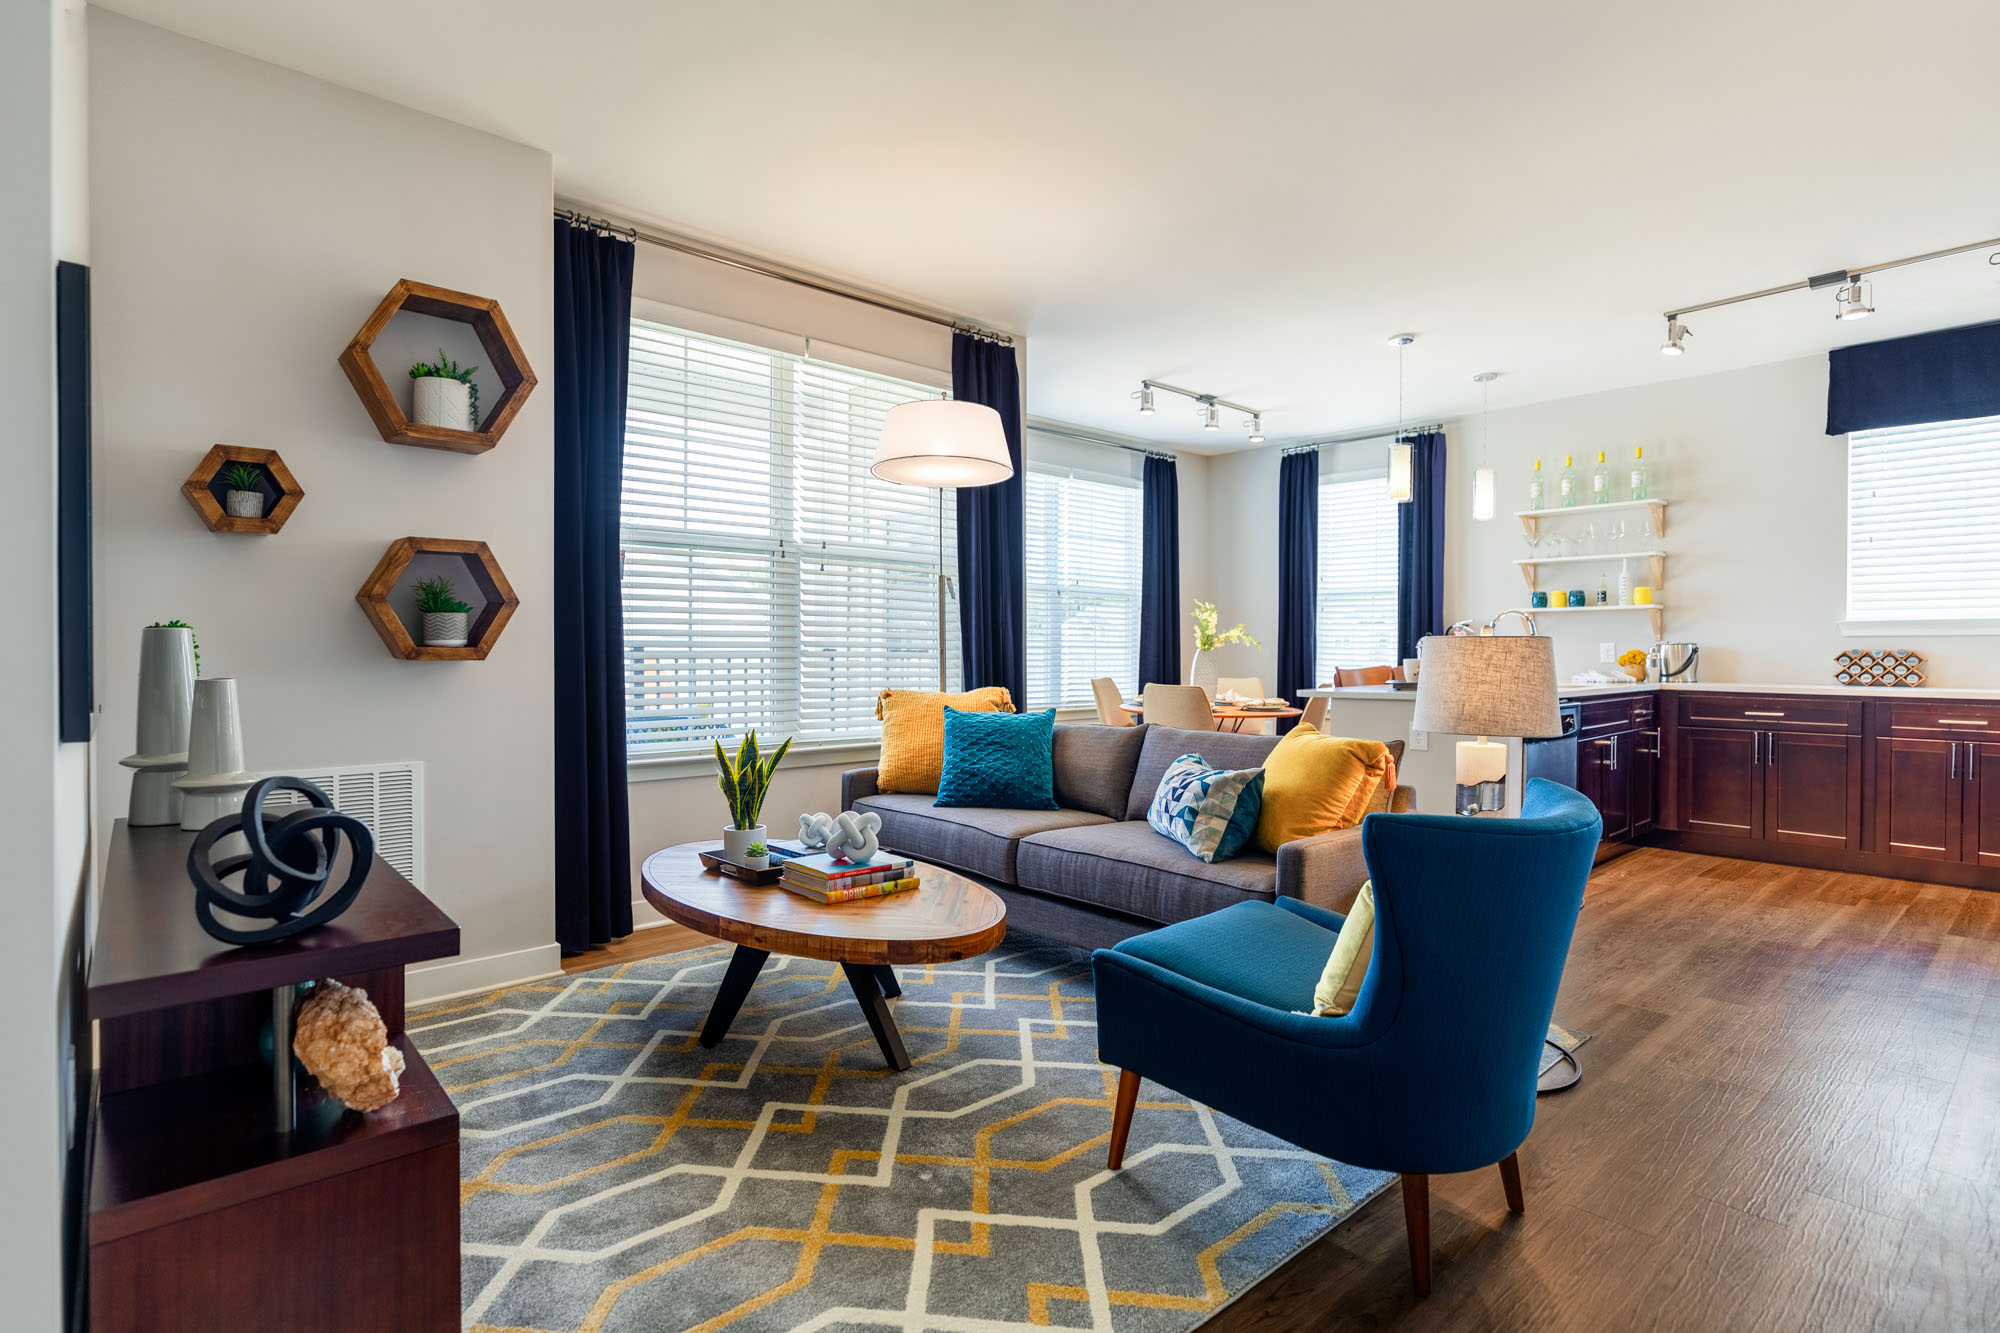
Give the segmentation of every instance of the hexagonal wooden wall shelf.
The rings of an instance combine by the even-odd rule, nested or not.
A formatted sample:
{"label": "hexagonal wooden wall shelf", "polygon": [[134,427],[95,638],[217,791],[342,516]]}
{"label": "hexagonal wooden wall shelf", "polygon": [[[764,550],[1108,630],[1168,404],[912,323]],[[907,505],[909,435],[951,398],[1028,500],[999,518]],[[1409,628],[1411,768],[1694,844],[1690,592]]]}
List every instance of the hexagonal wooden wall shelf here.
{"label": "hexagonal wooden wall shelf", "polygon": [[[300,502],[304,493],[276,451],[237,447],[218,444],[211,448],[180,488],[185,496],[210,531],[250,535],[268,535],[278,533]],[[226,510],[230,490],[220,475],[223,468],[232,463],[246,464],[258,472],[263,508],[262,517],[235,516]]]}
{"label": "hexagonal wooden wall shelf", "polygon": [[[486,542],[406,536],[392,543],[355,597],[389,650],[395,657],[417,661],[464,661],[485,659],[520,602]],[[465,646],[431,646],[418,643],[389,598],[415,561],[426,554],[459,558],[484,601],[469,625]]]}
{"label": "hexagonal wooden wall shelf", "polygon": [[[392,288],[337,359],[385,442],[478,454],[492,448],[500,439],[537,382],[521,348],[496,301],[404,279]],[[405,311],[471,324],[485,351],[489,364],[502,383],[502,390],[475,430],[457,430],[410,422],[370,351],[394,315]]]}

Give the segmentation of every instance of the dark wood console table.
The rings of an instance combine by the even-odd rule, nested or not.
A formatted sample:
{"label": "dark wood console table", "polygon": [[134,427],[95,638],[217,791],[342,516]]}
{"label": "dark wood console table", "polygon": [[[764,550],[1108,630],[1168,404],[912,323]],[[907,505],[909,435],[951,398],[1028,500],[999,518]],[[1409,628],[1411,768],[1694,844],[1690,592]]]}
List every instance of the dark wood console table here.
{"label": "dark wood console table", "polygon": [[[239,948],[212,939],[197,924],[185,861],[193,835],[172,827],[132,829],[119,820],[106,848],[97,939],[87,991],[90,1015],[99,1024],[99,1100],[91,1161],[89,1240],[90,1327],[97,1332],[283,1328],[289,1333],[367,1329],[452,1330],[459,1326],[457,1111],[420,1055],[404,1038],[404,966],[457,953],[458,926],[379,857],[351,908],[331,924],[289,941]],[[280,1122],[274,1075],[258,1051],[277,989],[330,976],[368,991],[406,1063],[398,1100],[367,1116],[349,1111],[301,1078],[288,1130]]]}

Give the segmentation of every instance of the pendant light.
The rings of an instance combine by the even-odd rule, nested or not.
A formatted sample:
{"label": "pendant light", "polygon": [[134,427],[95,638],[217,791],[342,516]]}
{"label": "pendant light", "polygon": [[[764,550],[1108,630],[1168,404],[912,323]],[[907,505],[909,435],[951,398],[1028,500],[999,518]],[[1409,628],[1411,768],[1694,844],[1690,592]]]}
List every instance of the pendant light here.
{"label": "pendant light", "polygon": [[1402,333],[1390,337],[1388,342],[1398,348],[1398,400],[1395,435],[1389,451],[1388,468],[1388,493],[1390,500],[1396,503],[1408,503],[1413,499],[1412,465],[1413,446],[1403,439],[1404,383],[1404,349],[1416,340],[1416,334]]}
{"label": "pendant light", "polygon": [[1473,379],[1482,386],[1481,440],[1481,464],[1475,475],[1473,517],[1476,521],[1489,521],[1495,517],[1495,475],[1489,464],[1489,405],[1488,386],[1500,373],[1490,371],[1476,374]]}

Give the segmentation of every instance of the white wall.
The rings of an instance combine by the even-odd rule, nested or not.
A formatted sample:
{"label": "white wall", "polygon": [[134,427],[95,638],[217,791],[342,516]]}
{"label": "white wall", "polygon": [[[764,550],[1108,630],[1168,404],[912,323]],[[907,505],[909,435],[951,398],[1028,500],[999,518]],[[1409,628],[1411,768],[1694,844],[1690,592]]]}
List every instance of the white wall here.
{"label": "white wall", "polygon": [[[412,976],[414,997],[552,970],[552,376],[551,161],[547,154],[93,9],[91,103],[99,432],[97,597],[105,744],[120,755],[132,745],[138,627],[177,616],[196,626],[205,674],[237,676],[250,766],[262,771],[415,759],[425,763],[426,892],[460,924],[464,959],[503,957],[491,969],[446,967]],[[500,443],[483,456],[383,444],[335,359],[393,282],[404,276],[499,299],[541,382]],[[387,546],[402,535],[487,539],[522,603],[485,662],[408,663],[390,657],[353,598]],[[278,449],[306,494],[282,533],[258,538],[208,533],[177,488],[213,442]],[[123,814],[127,775],[114,767],[102,779],[101,824]],[[384,367],[391,385],[407,385],[400,366]]]}
{"label": "white wall", "polygon": [[0,1135],[11,1202],[0,1220],[0,1287],[7,1295],[9,1328],[56,1330],[63,1319],[63,1198],[73,1102],[69,1097],[67,1009],[75,981],[66,941],[75,914],[86,910],[92,875],[88,815],[91,745],[57,742],[56,435],[54,266],[57,260],[88,261],[83,108],[85,66],[82,6],[62,0],[32,0],[0,7],[0,249],[0,437],[8,442],[9,484],[0,490],[0,559],[6,569],[4,613],[21,631],[5,665],[0,714],[0,837],[8,868],[0,893],[9,927],[0,937],[0,1005],[8,1015],[0,1056],[18,1075],[0,1107]]}
{"label": "white wall", "polygon": [[[1845,440],[1825,435],[1826,359],[1817,356],[1491,412],[1490,458],[1497,475],[1497,518],[1483,523],[1471,520],[1472,476],[1481,463],[1479,418],[1447,422],[1448,466],[1445,620],[1489,619],[1501,610],[1527,606],[1528,591],[1514,562],[1530,554],[1514,511],[1525,508],[1533,460],[1541,457],[1551,490],[1567,453],[1585,475],[1601,448],[1617,466],[1644,445],[1654,495],[1668,499],[1665,637],[1698,641],[1704,680],[1783,683],[1830,683],[1832,654],[1846,647],[1917,648],[1929,657],[1932,687],[2000,687],[1991,636],[1842,636],[1838,626],[1845,606]],[[1214,460],[1210,490],[1214,502],[1218,611],[1225,625],[1245,620],[1264,648],[1226,648],[1219,657],[1223,674],[1275,674],[1277,449]],[[1540,627],[1557,640],[1559,679],[1599,667],[1598,644],[1609,641],[1621,651],[1653,642],[1647,616],[1636,611],[1599,617],[1547,616]],[[1609,560],[1544,579],[1595,591],[1600,570],[1616,596],[1617,564]],[[1545,522],[1544,531],[1580,532],[1590,514]],[[1627,549],[1640,549],[1636,515],[1628,515]],[[1649,577],[1635,562],[1634,583]]]}

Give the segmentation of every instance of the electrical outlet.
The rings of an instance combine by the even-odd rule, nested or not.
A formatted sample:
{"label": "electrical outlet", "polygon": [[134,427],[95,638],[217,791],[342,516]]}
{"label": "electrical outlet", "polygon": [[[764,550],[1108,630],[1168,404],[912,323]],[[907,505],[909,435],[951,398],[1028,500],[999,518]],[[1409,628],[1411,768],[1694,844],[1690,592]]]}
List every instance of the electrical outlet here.
{"label": "electrical outlet", "polygon": [[1615,664],[1617,660],[1617,650],[1614,642],[1601,642],[1599,646],[1599,659],[1601,663],[1610,663]]}
{"label": "electrical outlet", "polygon": [[1416,751],[1427,751],[1429,747],[1429,732],[1414,729],[1409,733],[1407,748]]}

